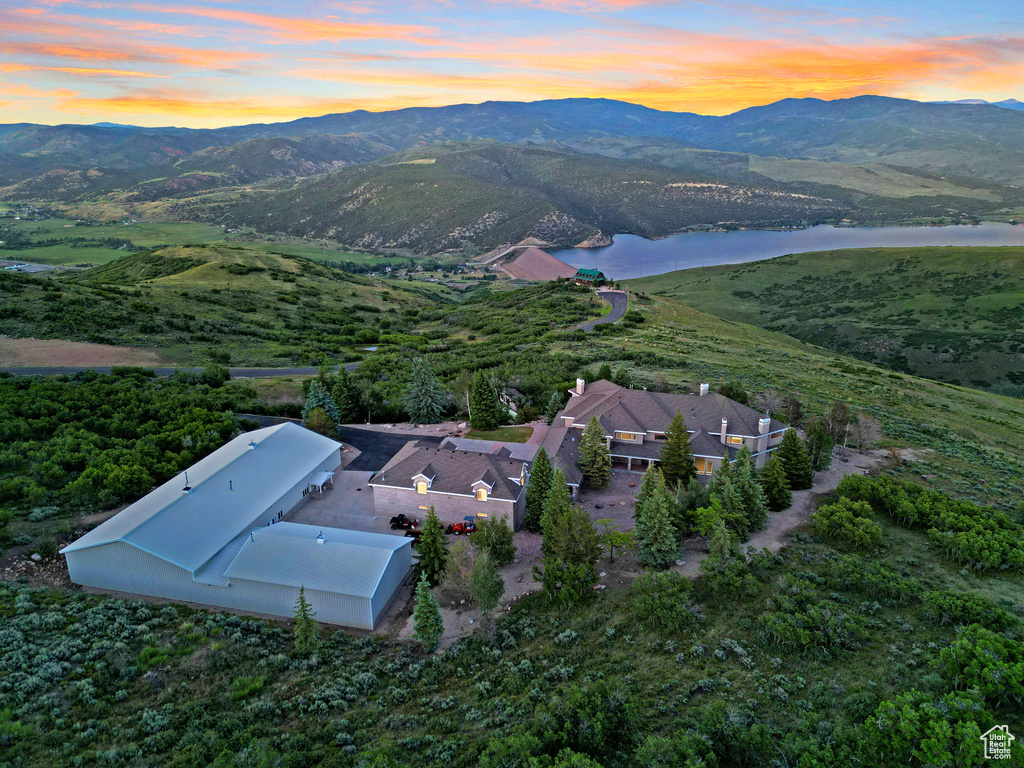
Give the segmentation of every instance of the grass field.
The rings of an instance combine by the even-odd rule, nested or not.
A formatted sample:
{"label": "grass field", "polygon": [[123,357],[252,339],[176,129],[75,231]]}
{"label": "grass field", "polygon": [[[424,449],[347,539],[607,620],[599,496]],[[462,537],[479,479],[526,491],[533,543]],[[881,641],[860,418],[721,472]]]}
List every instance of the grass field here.
{"label": "grass field", "polygon": [[899,370],[940,380],[1024,396],[1024,249],[1017,247],[970,248],[904,248],[848,250],[801,254],[747,264],[693,269],[630,281],[631,288],[667,296],[727,319],[754,324]]}
{"label": "grass field", "polygon": [[529,440],[533,433],[533,428],[528,426],[522,426],[518,427],[504,427],[493,430],[485,431],[470,430],[466,435],[467,438],[480,440],[519,443],[525,443]]}

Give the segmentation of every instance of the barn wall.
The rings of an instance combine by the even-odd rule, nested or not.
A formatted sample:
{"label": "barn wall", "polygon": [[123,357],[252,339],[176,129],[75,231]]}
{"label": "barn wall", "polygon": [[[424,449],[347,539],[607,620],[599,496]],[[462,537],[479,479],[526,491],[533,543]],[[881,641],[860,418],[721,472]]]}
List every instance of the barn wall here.
{"label": "barn wall", "polygon": [[372,605],[372,620],[374,625],[396,590],[399,588],[412,566],[412,549],[411,544],[394,552],[371,601]]}
{"label": "barn wall", "polygon": [[419,509],[420,506],[433,506],[440,521],[445,524],[461,522],[466,515],[474,517],[480,512],[484,512],[492,519],[504,516],[509,524],[517,527],[521,517],[521,511],[513,501],[489,497],[486,502],[470,497],[434,492],[419,494],[413,489],[373,486],[375,510],[382,516],[391,516],[403,513],[412,518],[424,519],[429,510]]}

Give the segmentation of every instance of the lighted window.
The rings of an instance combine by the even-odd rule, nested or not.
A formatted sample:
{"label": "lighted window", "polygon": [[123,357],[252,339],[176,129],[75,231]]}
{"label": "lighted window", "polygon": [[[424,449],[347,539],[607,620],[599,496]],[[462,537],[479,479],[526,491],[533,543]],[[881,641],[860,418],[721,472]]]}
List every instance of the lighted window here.
{"label": "lighted window", "polygon": [[482,488],[476,491],[476,497],[477,501],[482,501],[486,502],[488,498],[487,490]]}
{"label": "lighted window", "polygon": [[713,462],[709,460],[701,458],[695,458],[695,464],[698,474],[703,475],[709,475],[713,474]]}
{"label": "lighted window", "polygon": [[427,482],[423,481],[417,482],[417,492],[420,494],[426,494],[428,486]]}
{"label": "lighted window", "polygon": [[634,436],[632,433],[622,432],[615,432],[615,439],[619,440],[628,441],[634,441]]}
{"label": "lighted window", "polygon": [[430,506],[426,505],[418,505],[418,509],[423,510],[428,510]]}
{"label": "lighted window", "polygon": [[728,443],[738,445],[743,443],[743,438],[739,436],[728,436],[727,439]]}

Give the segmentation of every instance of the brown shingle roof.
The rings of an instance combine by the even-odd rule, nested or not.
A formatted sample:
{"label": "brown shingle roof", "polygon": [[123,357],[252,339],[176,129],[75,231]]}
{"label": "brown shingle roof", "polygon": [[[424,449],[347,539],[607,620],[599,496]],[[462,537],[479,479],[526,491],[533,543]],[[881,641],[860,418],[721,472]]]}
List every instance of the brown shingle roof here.
{"label": "brown shingle roof", "polygon": [[523,487],[510,478],[520,478],[525,462],[492,454],[453,449],[447,446],[412,441],[404,446],[369,484],[413,489],[413,478],[428,468],[434,475],[429,490],[436,492],[472,495],[474,483],[483,480],[492,486],[489,496],[497,499],[514,500],[520,495]]}
{"label": "brown shingle roof", "polygon": [[561,470],[568,483],[574,485],[580,485],[583,475],[577,466],[579,441],[582,435],[581,430],[562,427],[552,426],[548,430],[542,442],[542,446],[549,457],[553,468]]}

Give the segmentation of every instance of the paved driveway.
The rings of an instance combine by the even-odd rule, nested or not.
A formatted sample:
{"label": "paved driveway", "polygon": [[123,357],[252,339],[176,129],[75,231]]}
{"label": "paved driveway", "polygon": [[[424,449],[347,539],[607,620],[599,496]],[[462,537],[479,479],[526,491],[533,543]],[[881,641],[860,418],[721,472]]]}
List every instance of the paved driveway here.
{"label": "paved driveway", "polygon": [[626,314],[628,302],[627,295],[624,291],[610,291],[599,291],[598,296],[612,305],[612,307],[608,315],[594,321],[589,322],[576,326],[587,332],[592,331],[596,325],[611,323],[620,319]]}
{"label": "paved driveway", "polygon": [[333,488],[327,489],[321,494],[311,493],[302,504],[285,517],[286,521],[328,528],[339,528],[381,533],[404,535],[403,531],[391,531],[388,517],[376,518],[373,500],[373,492],[368,483],[374,473],[369,471],[352,471],[346,470],[335,470]]}
{"label": "paved driveway", "polygon": [[339,429],[340,434],[339,439],[348,444],[353,446],[362,453],[346,467],[347,470],[364,471],[379,471],[410,439],[439,444],[443,438],[438,436],[381,432],[352,427],[343,427]]}

